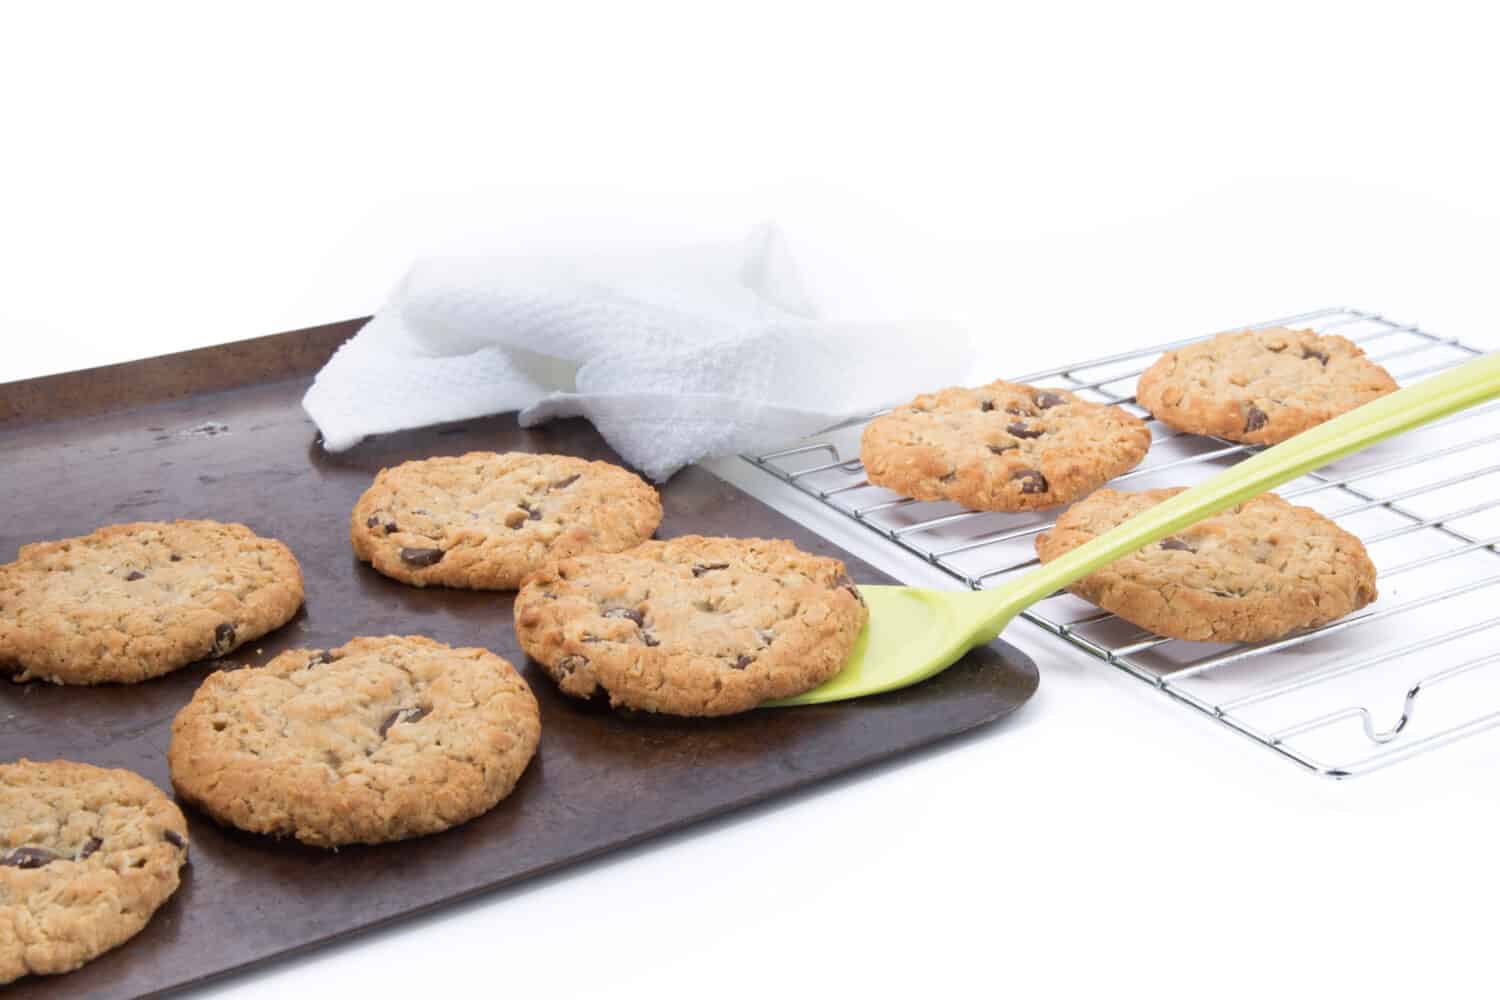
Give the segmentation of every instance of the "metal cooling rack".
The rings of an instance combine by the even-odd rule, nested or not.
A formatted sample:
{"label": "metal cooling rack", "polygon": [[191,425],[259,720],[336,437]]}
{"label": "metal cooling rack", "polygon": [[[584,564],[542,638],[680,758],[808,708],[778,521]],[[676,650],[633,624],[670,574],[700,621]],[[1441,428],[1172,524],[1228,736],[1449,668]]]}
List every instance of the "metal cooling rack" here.
{"label": "metal cooling rack", "polygon": [[[1057,594],[1023,613],[1027,620],[1315,773],[1340,778],[1363,774],[1500,724],[1500,669],[1496,641],[1500,628],[1500,403],[1473,409],[1326,466],[1277,490],[1282,496],[1321,511],[1363,539],[1378,569],[1379,601],[1332,624],[1256,645],[1220,645],[1154,636],[1068,594]],[[859,436],[871,413],[787,449],[744,459],[977,590],[1035,565],[1034,538],[1055,523],[1050,515],[974,512],[950,503],[919,502],[867,483],[859,457]],[[1253,446],[1171,431],[1134,403],[1135,379],[1158,353],[1201,338],[1188,339],[1018,377],[1015,381],[1070,389],[1090,399],[1124,406],[1150,422],[1154,441],[1144,464],[1109,484],[1130,489],[1191,485],[1257,449]],[[1354,308],[1331,308],[1244,327],[1291,326],[1341,334],[1357,342],[1404,385],[1484,352]]]}

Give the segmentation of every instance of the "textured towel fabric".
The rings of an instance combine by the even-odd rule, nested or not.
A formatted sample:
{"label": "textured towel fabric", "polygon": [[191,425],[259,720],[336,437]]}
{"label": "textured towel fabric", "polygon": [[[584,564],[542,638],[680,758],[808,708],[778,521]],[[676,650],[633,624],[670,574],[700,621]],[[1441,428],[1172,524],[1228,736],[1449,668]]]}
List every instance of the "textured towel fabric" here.
{"label": "textured towel fabric", "polygon": [[956,380],[965,373],[972,352],[964,335],[938,324],[851,324],[819,321],[776,229],[766,225],[741,242],[643,252],[542,257],[433,258],[417,262],[376,316],[329,360],[302,401],[331,451],[347,450],[367,435],[516,410],[524,427],[562,416],[586,416],[624,460],[658,481],[700,458],[776,447],[846,418]]}

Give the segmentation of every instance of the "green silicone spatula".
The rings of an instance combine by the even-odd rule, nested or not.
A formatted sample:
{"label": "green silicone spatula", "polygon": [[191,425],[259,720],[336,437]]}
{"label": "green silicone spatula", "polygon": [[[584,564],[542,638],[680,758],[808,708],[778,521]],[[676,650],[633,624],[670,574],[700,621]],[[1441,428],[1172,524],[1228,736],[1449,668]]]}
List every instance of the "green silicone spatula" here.
{"label": "green silicone spatula", "polygon": [[1103,535],[999,587],[983,591],[948,592],[900,586],[860,586],[869,608],[869,621],[842,673],[817,688],[793,698],[765,703],[769,706],[816,704],[881,693],[920,682],[946,669],[973,647],[994,640],[1020,611],[1113,561],[1225,509],[1353,452],[1431,421],[1500,396],[1500,353],[1493,353],[1376,400],[1259,453],[1184,492],[1133,517]]}

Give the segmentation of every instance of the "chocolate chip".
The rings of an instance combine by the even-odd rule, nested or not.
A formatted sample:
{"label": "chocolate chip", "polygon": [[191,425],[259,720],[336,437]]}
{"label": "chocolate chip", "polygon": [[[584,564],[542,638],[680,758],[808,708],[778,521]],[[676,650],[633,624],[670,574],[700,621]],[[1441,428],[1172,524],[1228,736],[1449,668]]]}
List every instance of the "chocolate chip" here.
{"label": "chocolate chip", "polygon": [[411,511],[413,514],[425,516],[431,514],[427,509],[419,508],[413,508]]}
{"label": "chocolate chip", "polygon": [[42,867],[58,859],[58,855],[46,848],[34,847],[20,847],[12,850],[0,857],[0,865],[25,869],[33,869]]}
{"label": "chocolate chip", "polygon": [[993,400],[985,399],[980,402],[980,412],[989,412],[995,410],[995,405]]}
{"label": "chocolate chip", "polygon": [[1322,366],[1327,366],[1329,359],[1329,355],[1323,352],[1308,348],[1304,348],[1302,356],[1303,360],[1308,359],[1316,358]]}
{"label": "chocolate chip", "polygon": [[214,656],[222,656],[235,646],[236,630],[233,623],[221,623],[215,630],[212,649],[209,655]]}
{"label": "chocolate chip", "polygon": [[187,845],[186,840],[174,830],[168,829],[163,832],[164,839],[178,849],[184,849]]}
{"label": "chocolate chip", "polygon": [[97,851],[102,845],[102,840],[97,837],[91,836],[81,847],[78,853],[75,857],[75,860],[81,860],[85,859]]}
{"label": "chocolate chip", "polygon": [[173,553],[175,554],[171,554],[169,558],[171,562],[179,562],[183,559],[180,555]]}
{"label": "chocolate chip", "polygon": [[372,515],[367,519],[366,524],[367,528],[375,528],[380,522],[380,517],[377,515]]}
{"label": "chocolate chip", "polygon": [[396,521],[390,521],[385,523],[384,528],[384,532],[388,535],[396,533],[400,530]]}
{"label": "chocolate chip", "polygon": [[644,616],[640,610],[624,608],[613,608],[603,611],[603,617],[610,618],[621,618],[628,619],[638,626],[643,625],[644,620]]}
{"label": "chocolate chip", "polygon": [[1021,480],[1021,494],[1039,494],[1047,492],[1049,486],[1043,474],[1033,469],[1023,469],[1012,473],[1011,480]]}
{"label": "chocolate chip", "polygon": [[579,655],[568,655],[559,660],[555,665],[555,669],[559,670],[566,674],[570,674],[581,667],[586,666],[589,662],[587,658]]}
{"label": "chocolate chip", "polygon": [[1247,411],[1244,432],[1252,432],[1260,429],[1266,426],[1267,422],[1267,415],[1254,404],[1250,404]]}
{"label": "chocolate chip", "polygon": [[1174,537],[1169,537],[1160,542],[1160,547],[1165,550],[1196,552],[1189,544]]}
{"label": "chocolate chip", "polygon": [[417,567],[426,567],[434,565],[443,559],[445,554],[444,550],[437,548],[425,548],[403,547],[400,551],[401,559],[409,565]]}
{"label": "chocolate chip", "polygon": [[762,644],[762,648],[770,647],[774,639],[774,633],[769,630],[761,629],[756,629],[757,635]]}
{"label": "chocolate chip", "polygon": [[866,604],[854,581],[846,573],[841,572],[830,585],[830,589],[847,589],[861,605]]}
{"label": "chocolate chip", "polygon": [[549,488],[553,490],[559,490],[564,489],[572,484],[581,478],[581,474],[575,474],[551,483]]}
{"label": "chocolate chip", "polygon": [[528,520],[539,520],[544,516],[540,508],[529,509],[529,515]]}
{"label": "chocolate chip", "polygon": [[754,657],[744,654],[740,654],[731,664],[732,669],[742,670],[749,666],[754,661]]}
{"label": "chocolate chip", "polygon": [[124,579],[129,582],[140,580],[145,578],[145,574],[137,570],[132,570]]}
{"label": "chocolate chip", "polygon": [[1046,432],[1042,429],[1032,429],[1020,422],[1013,422],[1006,428],[1009,433],[1020,438],[1037,438]]}
{"label": "chocolate chip", "polygon": [[1013,442],[1006,442],[1001,444],[996,444],[992,443],[987,445],[990,452],[997,455],[1002,454],[1008,451],[1018,449],[1019,445]]}
{"label": "chocolate chip", "polygon": [[543,591],[542,596],[547,599],[556,599],[558,595],[554,592],[548,591]]}
{"label": "chocolate chip", "polygon": [[428,709],[420,707],[404,707],[394,711],[387,716],[378,729],[378,733],[381,739],[385,739],[389,730],[397,724],[407,724],[416,722],[428,714]]}
{"label": "chocolate chip", "polygon": [[644,628],[640,634],[644,644],[649,647],[655,647],[660,645],[660,642],[652,632]]}
{"label": "chocolate chip", "polygon": [[700,577],[709,572],[714,571],[728,569],[729,563],[710,563],[708,564],[697,564],[692,567],[692,575],[695,577]]}
{"label": "chocolate chip", "polygon": [[1056,393],[1048,392],[1040,392],[1034,397],[1034,401],[1037,407],[1041,409],[1046,409],[1065,404],[1069,401],[1065,397]]}

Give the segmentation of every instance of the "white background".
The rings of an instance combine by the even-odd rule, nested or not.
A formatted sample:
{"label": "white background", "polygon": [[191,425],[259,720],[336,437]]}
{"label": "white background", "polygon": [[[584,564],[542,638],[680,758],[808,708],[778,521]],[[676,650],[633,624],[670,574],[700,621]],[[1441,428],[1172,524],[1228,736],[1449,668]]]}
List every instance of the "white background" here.
{"label": "white background", "polygon": [[[1489,347],[1500,347],[1500,147],[1495,19],[1443,4],[1065,5],[988,6],[658,5],[254,4],[9,5],[0,19],[0,377],[16,379],[369,313],[412,256],[546,239],[670,242],[735,236],[762,218],[779,220],[829,314],[854,318],[935,314],[967,324],[1002,375],[1332,304],[1356,305]],[[1500,739],[1485,737],[1351,784],[1323,783],[1176,709],[1141,686],[1019,629],[1011,637],[1042,661],[1043,690],[1016,720],[959,746],[227,983],[216,995],[439,996],[468,984],[531,996],[923,996],[978,993],[1203,995],[1494,994],[1491,927]]]}

